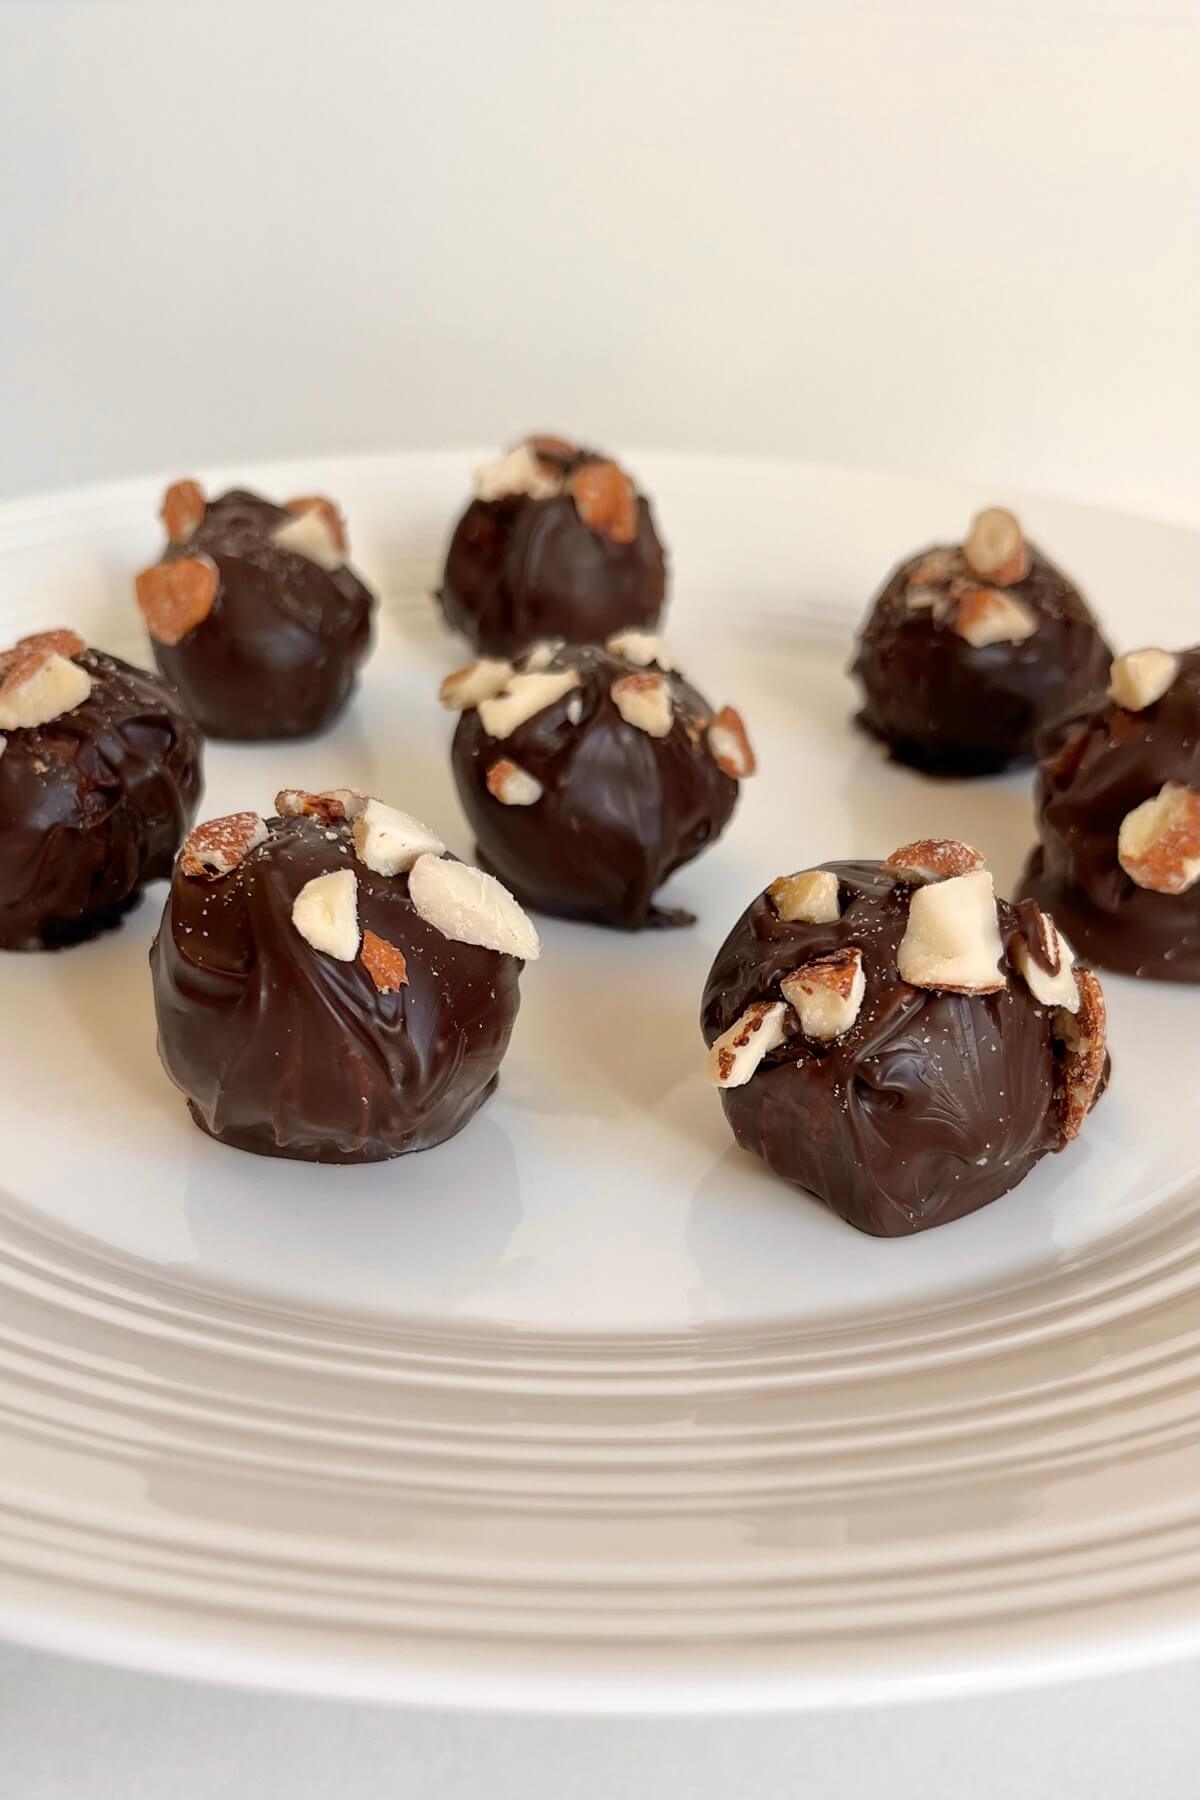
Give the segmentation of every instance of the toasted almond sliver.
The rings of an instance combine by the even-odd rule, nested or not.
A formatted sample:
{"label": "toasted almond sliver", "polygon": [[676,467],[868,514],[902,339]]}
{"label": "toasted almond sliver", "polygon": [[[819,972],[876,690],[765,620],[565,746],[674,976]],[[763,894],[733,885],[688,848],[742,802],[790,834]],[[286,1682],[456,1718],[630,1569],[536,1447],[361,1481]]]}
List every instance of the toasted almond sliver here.
{"label": "toasted almond sliver", "polygon": [[447,675],[440,684],[439,699],[441,704],[451,710],[465,711],[475,709],[481,702],[499,694],[507,685],[514,673],[513,665],[507,660],[481,657]]}
{"label": "toasted almond sliver", "polygon": [[782,921],[818,924],[831,923],[840,916],[839,884],[836,875],[830,871],[817,869],[779,877],[766,889],[778,916]]}
{"label": "toasted almond sliver", "polygon": [[738,712],[732,706],[723,706],[712,719],[707,729],[706,739],[710,755],[725,775],[734,780],[746,779],[756,774],[757,762],[743,722]]}
{"label": "toasted almond sliver", "polygon": [[1180,667],[1180,658],[1173,653],[1157,648],[1149,647],[1128,652],[1115,659],[1111,666],[1108,696],[1126,711],[1140,712],[1157,702],[1174,683]]}
{"label": "toasted almond sliver", "polygon": [[963,546],[963,556],[972,572],[993,586],[1003,588],[1023,580],[1029,571],[1030,561],[1028,549],[1020,523],[1011,512],[1000,508],[986,508],[975,516]]}
{"label": "toasted almond sliver", "polygon": [[1064,1145],[1075,1138],[1094,1102],[1104,1070],[1106,1054],[1106,1007],[1099,981],[1091,970],[1082,968],[1077,971],[1077,1008],[1074,1012],[1061,1008],[1053,1017],[1053,1035],[1064,1044],[1066,1053],[1060,1072],[1057,1100]]}
{"label": "toasted almond sliver", "polygon": [[407,959],[400,949],[372,931],[368,930],[363,933],[361,953],[361,959],[377,990],[382,993],[392,992],[407,984]]}
{"label": "toasted almond sliver", "polygon": [[750,1004],[735,1023],[712,1043],[708,1056],[709,1080],[718,1088],[742,1087],[750,1080],[765,1056],[786,1040],[786,1020],[790,1009],[785,1002],[758,1001]]}
{"label": "toasted almond sliver", "polygon": [[232,872],[254,848],[266,841],[269,834],[265,821],[254,811],[243,811],[203,822],[189,833],[181,848],[179,863],[181,874],[192,879],[213,880]]}
{"label": "toasted almond sliver", "polygon": [[92,692],[93,682],[88,672],[77,663],[56,652],[29,648],[12,653],[0,678],[0,728],[7,730],[38,727],[69,713],[85,702]]}
{"label": "toasted almond sliver", "polygon": [[357,958],[361,939],[358,917],[357,879],[353,870],[345,868],[325,873],[306,882],[295,898],[292,909],[292,921],[297,931],[316,951],[347,963]]}
{"label": "toasted almond sliver", "polygon": [[193,479],[185,479],[174,482],[166,489],[160,509],[160,516],[170,541],[176,543],[187,541],[200,526],[205,516],[206,504],[203,488]]}
{"label": "toasted almond sliver", "polygon": [[409,874],[409,894],[417,914],[447,939],[488,948],[530,962],[540,955],[539,939],[531,921],[510,893],[496,879],[485,872],[456,861],[427,854],[419,857]]}
{"label": "toasted almond sliver", "polygon": [[216,563],[207,555],[199,554],[159,564],[142,571],[136,578],[136,598],[151,638],[169,647],[177,644],[208,617],[217,599],[221,579]]}
{"label": "toasted almond sliver", "polygon": [[1021,643],[1033,636],[1038,628],[1038,617],[1024,602],[1008,595],[997,587],[971,587],[958,596],[954,613],[953,630],[973,648],[981,648],[1000,643]]}
{"label": "toasted almond sliver", "polygon": [[919,840],[895,850],[884,862],[883,868],[906,882],[921,884],[943,880],[972,872],[985,866],[985,859],[977,850],[957,840]]}
{"label": "toasted almond sliver", "polygon": [[781,979],[780,991],[796,1013],[805,1036],[822,1041],[831,1041],[847,1032],[857,1019],[865,994],[865,980],[861,950],[850,946],[803,964]]}
{"label": "toasted almond sliver", "polygon": [[631,479],[611,460],[587,462],[572,473],[567,482],[567,490],[573,498],[580,518],[589,528],[619,544],[630,544],[638,536],[639,510],[637,494]]}
{"label": "toasted almond sliver", "polygon": [[1200,791],[1168,781],[1159,792],[1130,811],[1121,822],[1118,835],[1118,859],[1126,874],[1141,888],[1163,894],[1175,895],[1187,892],[1200,877]]}
{"label": "toasted almond sliver", "polygon": [[1000,968],[1003,947],[999,933],[992,875],[983,869],[915,888],[911,894],[907,927],[897,952],[897,969],[903,981],[925,988],[970,994],[984,994],[1004,989],[1007,981]]}
{"label": "toasted almond sliver", "polygon": [[574,669],[515,673],[502,692],[479,702],[477,709],[480,721],[487,735],[498,740],[506,738],[531,718],[546,710],[579,685],[579,675]]}
{"label": "toasted almond sliver", "polygon": [[544,791],[542,783],[525,769],[509,759],[499,759],[489,767],[485,779],[488,791],[505,806],[531,806],[541,799]]}
{"label": "toasted almond sliver", "polygon": [[622,676],[612,683],[610,691],[613,702],[625,723],[655,738],[664,738],[670,733],[674,717],[673,699],[669,682],[662,674],[646,672]]}
{"label": "toasted almond sliver", "polygon": [[354,818],[352,830],[356,854],[363,864],[377,874],[388,877],[409,871],[418,859],[427,854],[440,857],[445,848],[440,839],[425,825],[410,815],[370,798]]}
{"label": "toasted almond sliver", "polygon": [[1062,1009],[1071,1014],[1077,1012],[1080,1002],[1078,981],[1074,971],[1075,958],[1071,947],[1058,931],[1052,917],[1039,909],[1037,916],[1038,935],[1043,960],[1039,961],[1024,938],[1017,938],[1012,945],[1013,959],[1030,992],[1041,1005]]}

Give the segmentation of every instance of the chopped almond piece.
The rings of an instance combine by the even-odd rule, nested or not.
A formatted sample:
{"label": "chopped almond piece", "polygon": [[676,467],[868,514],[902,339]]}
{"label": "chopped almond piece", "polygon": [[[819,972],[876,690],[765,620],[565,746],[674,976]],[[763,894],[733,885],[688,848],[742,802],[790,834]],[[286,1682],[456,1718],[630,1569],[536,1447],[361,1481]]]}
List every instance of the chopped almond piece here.
{"label": "chopped almond piece", "polygon": [[141,572],[136,579],[137,601],[151,638],[167,647],[176,645],[209,616],[218,595],[220,580],[217,565],[205,554],[158,564]]}
{"label": "chopped almond piece", "polygon": [[391,992],[408,983],[406,957],[399,948],[368,929],[363,933],[361,953],[361,959],[376,987],[382,993]]}
{"label": "chopped almond piece", "polygon": [[1053,1034],[1064,1045],[1066,1053],[1061,1070],[1057,1098],[1063,1144],[1075,1139],[1095,1100],[1104,1070],[1106,1054],[1106,1007],[1100,983],[1092,971],[1080,968],[1077,973],[1077,1011],[1061,1010],[1054,1015]]}
{"label": "chopped almond piece", "polygon": [[970,587],[957,596],[953,625],[954,631],[975,649],[998,643],[1021,643],[1034,635],[1038,628],[1038,618],[1024,602],[1007,595],[996,587]]}
{"label": "chopped almond piece", "polygon": [[1200,877],[1200,791],[1169,781],[1154,795],[1129,812],[1122,821],[1118,836],[1118,859],[1122,868],[1139,887],[1163,894],[1177,895],[1187,891]]}
{"label": "chopped almond piece", "polygon": [[203,488],[195,480],[185,479],[171,484],[165,492],[159,513],[171,543],[181,543],[190,539],[203,521],[206,509],[206,502]]}
{"label": "chopped almond piece", "polygon": [[831,923],[840,916],[839,886],[836,875],[826,870],[811,870],[777,878],[767,889],[778,916],[782,921],[818,924]]}
{"label": "chopped almond piece", "polygon": [[1040,1004],[1075,1013],[1080,1005],[1078,981],[1074,971],[1075,958],[1072,949],[1058,931],[1052,916],[1038,909],[1036,921],[1040,959],[1023,938],[1017,938],[1012,946],[1013,959],[1029,990]]}
{"label": "chopped almond piece", "polygon": [[735,1023],[713,1043],[709,1050],[708,1067],[710,1081],[719,1088],[742,1087],[749,1081],[766,1055],[784,1043],[786,1036],[786,1019],[790,1009],[785,1002],[758,1001],[750,1004]]}
{"label": "chopped almond piece", "polygon": [[193,879],[215,879],[230,873],[255,848],[266,841],[269,834],[264,820],[255,812],[243,811],[204,822],[192,830],[184,842],[180,854],[181,874]]}
{"label": "chopped almond piece", "polygon": [[708,726],[707,741],[709,752],[723,773],[732,779],[741,780],[754,775],[758,766],[742,719],[734,708],[726,706],[720,709]]}
{"label": "chopped almond piece", "polygon": [[781,993],[797,1014],[804,1035],[821,1041],[831,1041],[847,1032],[857,1019],[866,991],[861,951],[856,948],[847,948],[813,960],[799,967],[780,980]]}
{"label": "chopped almond piece", "polygon": [[998,508],[987,508],[975,516],[963,546],[963,555],[972,572],[995,587],[1008,587],[1024,579],[1029,572],[1030,562],[1028,549],[1020,523],[1011,512]]}
{"label": "chopped almond piece", "polygon": [[1177,655],[1157,648],[1146,648],[1128,652],[1114,660],[1111,666],[1108,696],[1126,711],[1139,712],[1152,705],[1165,694],[1174,682],[1181,662]]}
{"label": "chopped almond piece", "polygon": [[542,783],[535,777],[510,759],[501,759],[490,765],[485,778],[488,791],[504,805],[527,806],[535,804],[542,796],[544,789]]}
{"label": "chopped almond piece", "polygon": [[614,461],[584,463],[569,479],[566,488],[574,500],[579,516],[588,527],[621,544],[631,543],[637,536],[639,521],[638,499],[633,483]]}
{"label": "chopped almond piece", "polygon": [[897,969],[903,981],[925,988],[968,994],[984,994],[1004,989],[1007,981],[999,966],[1004,949],[999,934],[992,875],[985,870],[976,871],[915,888],[910,898],[907,929],[897,951]]}
{"label": "chopped almond piece", "polygon": [[985,867],[985,860],[979,852],[958,840],[919,840],[895,850],[884,862],[883,867],[904,881],[919,884],[944,880],[972,872]]}
{"label": "chopped almond piece", "polygon": [[513,665],[508,660],[483,657],[453,671],[443,679],[439,689],[439,701],[447,709],[462,711],[475,709],[483,701],[498,695],[507,685],[514,673]]}
{"label": "chopped almond piece", "polygon": [[335,824],[357,817],[367,804],[367,797],[351,790],[331,790],[314,794],[302,790],[284,789],[275,796],[275,808],[280,817],[312,816],[327,824]]}
{"label": "chopped almond piece", "polygon": [[361,938],[358,917],[357,879],[353,870],[346,868],[325,873],[306,882],[297,895],[292,908],[292,921],[297,931],[315,950],[341,961],[351,962],[358,955]]}
{"label": "chopped almond piece", "polygon": [[91,695],[93,685],[90,674],[76,663],[56,652],[29,648],[19,649],[6,656],[0,675],[0,728],[7,730],[36,727],[49,723],[78,707]]}
{"label": "chopped almond piece", "polygon": [[666,737],[671,729],[674,716],[673,700],[669,683],[663,675],[646,672],[619,677],[611,686],[610,693],[620,715],[626,723],[656,738]]}

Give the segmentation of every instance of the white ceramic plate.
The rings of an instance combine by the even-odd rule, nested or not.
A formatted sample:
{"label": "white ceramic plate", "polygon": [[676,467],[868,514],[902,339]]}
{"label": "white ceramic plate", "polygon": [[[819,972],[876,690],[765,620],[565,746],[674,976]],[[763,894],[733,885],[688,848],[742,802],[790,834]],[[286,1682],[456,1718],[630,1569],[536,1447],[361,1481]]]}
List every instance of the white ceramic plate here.
{"label": "white ceramic plate", "polygon": [[[202,1137],[157,1065],[146,955],[163,897],[155,890],[118,935],[59,955],[0,958],[0,1630],[41,1643],[166,1670],[375,1698],[579,1709],[767,1707],[941,1692],[1165,1657],[1200,1643],[1197,1434],[1200,995],[1110,978],[1114,1082],[1078,1144],[979,1215],[905,1242],[866,1239],[734,1149],[704,1070],[695,1014],[710,957],[746,901],[779,871],[835,855],[880,855],[918,835],[962,836],[987,852],[1005,890],[1031,838],[1029,779],[930,783],[893,767],[848,727],[847,647],[868,594],[907,548],[961,532],[978,493],[777,464],[636,458],[674,553],[673,648],[701,689],[744,710],[762,761],[725,839],[666,892],[701,915],[693,931],[632,937],[548,921],[496,1099],[451,1145],[382,1167],[326,1170],[241,1156]],[[361,786],[414,810],[469,853],[444,754],[452,723],[434,702],[438,676],[460,656],[426,600],[470,458],[388,457],[234,472],[268,492],[329,490],[345,503],[360,564],[384,596],[379,645],[351,713],[318,744],[209,749],[206,813],[268,805],[278,787]],[[105,647],[144,659],[129,572],[156,554],[158,484],[138,483],[0,510],[0,638],[68,622]],[[1185,531],[1007,495],[1092,596],[1118,644],[1194,639],[1198,543]]]}

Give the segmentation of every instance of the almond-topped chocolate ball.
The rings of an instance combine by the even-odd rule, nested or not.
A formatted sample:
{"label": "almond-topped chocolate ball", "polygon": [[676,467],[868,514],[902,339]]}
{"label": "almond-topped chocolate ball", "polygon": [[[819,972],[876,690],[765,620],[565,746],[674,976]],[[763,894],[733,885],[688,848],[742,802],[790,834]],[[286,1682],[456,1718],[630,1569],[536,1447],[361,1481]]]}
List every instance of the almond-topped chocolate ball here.
{"label": "almond-topped chocolate ball", "polygon": [[1075,1137],[1107,1081],[1105,1006],[1098,980],[1075,959],[1050,917],[1031,902],[999,902],[979,853],[960,843],[932,839],[905,846],[884,861],[831,863],[779,878],[754,900],[722,946],[708,978],[701,1012],[710,1070],[737,1142],[784,1179],[810,1191],[858,1229],[879,1236],[905,1235],[960,1218],[1014,1188],[1046,1153],[1061,1150]]}
{"label": "almond-topped chocolate ball", "polygon": [[1055,913],[1083,952],[1106,968],[1143,977],[1184,982],[1200,982],[1200,645],[1176,653],[1153,647],[1129,652],[1114,661],[1107,692],[1078,707],[1043,734],[1037,800],[1040,841],[1026,871],[1022,889]]}
{"label": "almond-topped chocolate ball", "polygon": [[0,949],[36,951],[80,942],[116,924],[138,898],[145,882],[166,877],[196,808],[202,786],[201,738],[163,681],[87,645],[73,630],[54,630],[28,637],[0,656]]}
{"label": "almond-topped chocolate ball", "polygon": [[1033,757],[1037,730],[1081,698],[1103,688],[1111,655],[1079,590],[1026,539],[1016,518],[1002,509],[986,509],[975,518],[963,546],[935,546],[907,560],[891,576],[874,602],[862,631],[853,670],[865,694],[859,722],[887,745],[895,758],[931,772],[965,775],[988,773]]}
{"label": "almond-topped chocolate ball", "polygon": [[235,489],[209,502],[195,481],[179,481],[167,490],[161,511],[169,542],[160,562],[137,576],[136,594],[158,665],[208,736],[242,741],[306,737],[328,726],[346,703],[370,646],[373,595],[348,566],[344,525],[333,503],[319,496],[292,499],[280,507],[250,492]]}
{"label": "almond-topped chocolate ball", "polygon": [[666,563],[649,504],[615,461],[555,437],[533,436],[475,474],[475,498],[457,524],[449,547],[439,599],[447,622],[486,654],[510,656],[540,637],[560,637],[571,642],[600,642],[622,628],[653,629],[664,607]]}
{"label": "almond-topped chocolate ball", "polygon": [[521,963],[539,956],[538,938],[526,916],[496,880],[449,857],[435,834],[409,815],[345,789],[316,794],[287,789],[276,798],[277,816],[238,813],[200,825],[185,841],[151,959],[161,1059],[201,1129],[225,1143],[253,1153],[327,1163],[368,1163],[435,1146],[461,1130],[493,1090],[518,1009]]}
{"label": "almond-topped chocolate ball", "polygon": [[740,780],[754,772],[754,758],[740,718],[730,706],[716,712],[677,671],[661,641],[645,633],[629,632],[610,638],[606,647],[539,643],[516,662],[482,658],[446,678],[441,691],[442,703],[462,712],[452,748],[452,767],[463,805],[475,832],[480,863],[496,872],[526,906],[543,912],[630,929],[694,923],[692,914],[656,908],[652,897],[669,875],[718,838],[735,807]]}

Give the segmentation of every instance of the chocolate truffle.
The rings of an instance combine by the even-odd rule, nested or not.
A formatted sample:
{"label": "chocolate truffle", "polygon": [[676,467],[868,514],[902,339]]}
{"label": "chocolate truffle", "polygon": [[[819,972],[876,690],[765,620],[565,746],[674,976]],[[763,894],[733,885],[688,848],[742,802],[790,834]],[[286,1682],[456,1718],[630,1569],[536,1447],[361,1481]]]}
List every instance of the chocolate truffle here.
{"label": "chocolate truffle", "polygon": [[774,1173],[812,1192],[858,1229],[882,1237],[908,1234],[962,1217],[1012,1189],[1047,1152],[1060,1150],[1075,1137],[1107,1079],[1104,1000],[1096,976],[1078,964],[1049,916],[1028,901],[1015,906],[997,900],[981,857],[965,845],[935,839],[906,846],[884,861],[830,863],[777,879],[752,902],[723,945],[710,972],[701,1012],[710,1070],[738,1144],[760,1156]]}
{"label": "chocolate truffle", "polygon": [[540,953],[535,931],[513,899],[492,878],[449,857],[435,835],[409,815],[344,789],[315,795],[288,789],[276,798],[277,815],[267,820],[245,811],[198,826],[183,846],[151,960],[161,1059],[200,1128],[224,1143],[255,1153],[325,1163],[374,1162],[436,1145],[460,1131],[492,1092],[518,1009],[520,964]]}
{"label": "chocolate truffle", "polygon": [[1103,687],[1111,655],[1083,598],[1065,576],[1026,540],[1013,514],[990,508],[975,517],[964,545],[931,547],[903,563],[888,580],[864,624],[853,669],[866,696],[858,721],[887,745],[895,758],[931,772],[965,775],[984,774],[1033,757],[1037,729],[1083,697]]}
{"label": "chocolate truffle", "polygon": [[665,557],[648,502],[614,461],[554,437],[535,435],[475,474],[476,496],[458,522],[450,544],[439,598],[447,622],[486,654],[510,656],[538,638],[553,636],[573,642],[600,642],[622,628],[654,628],[663,610],[666,580]]}
{"label": "chocolate truffle", "polygon": [[136,901],[145,882],[166,876],[195,811],[202,785],[201,736],[160,679],[86,645],[74,631],[55,630],[28,637],[0,657],[0,949],[45,950],[82,941],[114,925]]}
{"label": "chocolate truffle", "polygon": [[1043,733],[1037,799],[1040,842],[1025,873],[1024,891],[1053,911],[1079,949],[1105,968],[1144,977],[1185,982],[1200,982],[1200,645],[1177,653],[1151,648],[1128,652],[1113,663],[1108,692],[1082,704]]}
{"label": "chocolate truffle", "polygon": [[341,518],[331,502],[318,496],[293,499],[280,506],[239,489],[207,502],[197,483],[183,480],[168,489],[161,510],[169,541],[161,562],[137,576],[136,592],[158,665],[208,736],[236,740],[291,739],[316,733],[332,721],[348,699],[371,640],[372,594],[346,564],[346,540]]}
{"label": "chocolate truffle", "polygon": [[740,779],[754,772],[754,760],[741,720],[729,706],[717,713],[677,672],[657,637],[634,631],[610,638],[606,647],[535,644],[515,666],[503,659],[480,659],[446,678],[440,694],[444,704],[462,711],[452,748],[452,767],[462,803],[475,832],[480,863],[496,872],[524,904],[538,911],[630,929],[692,923],[693,915],[656,909],[652,896],[669,875],[719,836],[734,809]]}

